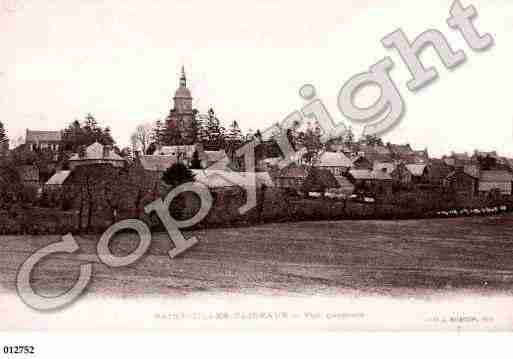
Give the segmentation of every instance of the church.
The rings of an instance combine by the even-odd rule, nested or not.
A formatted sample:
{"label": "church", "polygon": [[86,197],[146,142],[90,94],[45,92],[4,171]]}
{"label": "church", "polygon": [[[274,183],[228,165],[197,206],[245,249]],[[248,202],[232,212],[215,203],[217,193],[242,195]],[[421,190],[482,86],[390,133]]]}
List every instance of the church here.
{"label": "church", "polygon": [[192,108],[192,98],[190,90],[187,87],[187,81],[184,67],[182,65],[181,77],[180,75],[179,86],[175,93],[173,100],[174,104],[174,108],[170,112],[166,120],[166,128],[168,135],[165,141],[167,145],[190,145],[195,143],[196,137],[195,118],[197,111]]}

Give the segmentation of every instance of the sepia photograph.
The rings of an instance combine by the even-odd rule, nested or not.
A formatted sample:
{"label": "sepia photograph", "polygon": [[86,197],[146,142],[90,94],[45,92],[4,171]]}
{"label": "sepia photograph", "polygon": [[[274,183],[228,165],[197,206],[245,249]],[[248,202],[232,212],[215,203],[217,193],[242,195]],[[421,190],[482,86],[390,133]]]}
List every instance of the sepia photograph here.
{"label": "sepia photograph", "polygon": [[[302,332],[429,332],[433,333],[510,332],[513,328],[513,114],[510,66],[513,60],[513,2],[506,0],[406,0],[301,2],[286,0],[217,1],[177,0],[0,0],[0,332],[111,330]],[[36,344],[0,340],[4,357],[24,357],[41,352]]]}

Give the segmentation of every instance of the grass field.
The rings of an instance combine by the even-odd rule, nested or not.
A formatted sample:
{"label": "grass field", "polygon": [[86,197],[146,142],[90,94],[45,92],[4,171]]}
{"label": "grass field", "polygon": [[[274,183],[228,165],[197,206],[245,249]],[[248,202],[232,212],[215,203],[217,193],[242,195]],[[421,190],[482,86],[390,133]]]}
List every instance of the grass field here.
{"label": "grass field", "polygon": [[[154,234],[150,250],[140,261],[127,268],[109,268],[100,262],[95,252],[98,237],[76,237],[81,247],[80,251],[72,255],[55,253],[37,266],[33,274],[34,288],[42,294],[54,294],[70,287],[78,275],[79,263],[94,262],[93,280],[88,288],[88,294],[126,297],[153,295],[185,295],[196,292],[229,293],[254,293],[296,295],[353,293],[402,295],[425,294],[457,290],[476,290],[482,292],[503,292],[513,289],[513,215],[506,216],[402,221],[353,221],[270,224],[246,228],[214,229],[194,232],[201,242],[178,258],[172,260],[166,255],[171,246],[167,235],[162,233]],[[16,273],[21,263],[35,251],[61,238],[57,236],[0,236],[0,292],[14,292]],[[135,249],[138,242],[135,235],[125,234],[115,239],[111,246],[116,255],[125,255]]]}

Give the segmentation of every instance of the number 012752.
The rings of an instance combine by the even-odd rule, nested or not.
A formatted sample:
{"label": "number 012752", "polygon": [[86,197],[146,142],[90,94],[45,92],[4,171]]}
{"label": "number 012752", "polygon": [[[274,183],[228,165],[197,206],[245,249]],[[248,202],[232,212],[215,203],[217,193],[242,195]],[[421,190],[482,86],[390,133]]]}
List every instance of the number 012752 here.
{"label": "number 012752", "polygon": [[32,346],[23,346],[19,345],[21,346],[3,346],[3,353],[6,354],[34,354],[34,347]]}

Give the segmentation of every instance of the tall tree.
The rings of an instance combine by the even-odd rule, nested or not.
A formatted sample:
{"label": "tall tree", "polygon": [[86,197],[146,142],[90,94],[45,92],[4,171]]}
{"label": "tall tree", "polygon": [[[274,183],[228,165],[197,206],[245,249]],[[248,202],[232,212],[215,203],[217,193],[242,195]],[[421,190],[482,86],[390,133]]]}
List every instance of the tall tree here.
{"label": "tall tree", "polygon": [[111,135],[110,129],[108,126],[104,129],[99,126],[93,115],[88,113],[82,125],[78,120],[73,121],[68,127],[64,129],[62,139],[64,151],[78,152],[80,148],[88,146],[95,142],[99,142],[103,145],[113,145],[115,142]]}
{"label": "tall tree", "polygon": [[377,136],[373,135],[366,135],[359,141],[366,145],[371,146],[384,146],[384,144],[381,138]]}
{"label": "tall tree", "polygon": [[183,140],[182,139],[182,135],[175,119],[169,118],[166,120],[166,124],[165,127],[163,131],[162,140],[162,144],[165,145],[181,145]]}
{"label": "tall tree", "polygon": [[137,126],[135,131],[132,135],[131,139],[132,145],[141,150],[144,155],[152,141],[152,126],[149,122],[145,124],[142,124]]}
{"label": "tall tree", "polygon": [[2,143],[6,141],[7,140],[7,136],[6,131],[2,122],[0,122],[0,143]]}
{"label": "tall tree", "polygon": [[203,115],[197,115],[196,118],[196,124],[197,128],[196,137],[196,141],[199,143],[205,144],[208,142],[209,138],[208,128],[207,126],[208,118]]}
{"label": "tall tree", "polygon": [[242,142],[243,138],[242,132],[237,122],[238,121],[233,121],[230,125],[226,133],[226,141],[231,142]]}
{"label": "tall tree", "polygon": [[165,131],[164,125],[160,119],[156,120],[152,131],[152,139],[153,143],[160,145],[164,144],[163,143],[164,130]]}
{"label": "tall tree", "polygon": [[212,108],[210,108],[208,112],[207,125],[208,140],[207,143],[208,147],[212,148],[219,149],[224,147],[225,135],[225,129],[221,126],[220,122]]}
{"label": "tall tree", "polygon": [[9,147],[9,142],[4,126],[2,122],[0,122],[0,155],[7,152]]}
{"label": "tall tree", "polygon": [[184,183],[193,182],[195,178],[195,174],[183,164],[179,162],[174,164],[165,171],[162,176],[162,181],[166,184],[172,188],[177,187]]}

